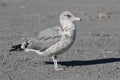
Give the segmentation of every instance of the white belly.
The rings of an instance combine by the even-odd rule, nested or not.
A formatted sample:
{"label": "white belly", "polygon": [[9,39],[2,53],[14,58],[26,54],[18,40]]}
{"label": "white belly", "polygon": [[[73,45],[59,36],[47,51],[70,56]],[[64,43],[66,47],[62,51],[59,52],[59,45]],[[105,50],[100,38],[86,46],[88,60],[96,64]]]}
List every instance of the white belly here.
{"label": "white belly", "polygon": [[[74,37],[75,35],[73,31],[73,33],[69,32],[68,33],[64,34],[66,33],[62,33],[65,35],[62,35],[61,40],[52,46],[50,47],[46,50],[45,50],[44,54],[48,56],[57,55],[58,55],[64,52],[70,48],[74,41]],[[68,34],[70,33],[73,35]]]}
{"label": "white belly", "polygon": [[65,27],[63,31],[62,28],[60,32],[61,36],[62,36],[60,41],[50,47],[44,51],[44,54],[48,56],[57,55],[62,53],[69,49],[75,40],[76,31],[74,30],[76,30],[73,24],[71,27]]}

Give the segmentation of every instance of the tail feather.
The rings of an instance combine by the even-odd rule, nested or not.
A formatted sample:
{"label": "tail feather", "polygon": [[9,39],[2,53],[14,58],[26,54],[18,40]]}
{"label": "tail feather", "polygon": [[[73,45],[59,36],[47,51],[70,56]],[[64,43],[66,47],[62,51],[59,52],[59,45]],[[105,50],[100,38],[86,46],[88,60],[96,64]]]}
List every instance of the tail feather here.
{"label": "tail feather", "polygon": [[21,48],[21,44],[19,44],[12,46],[12,48],[8,51],[22,51],[24,49]]}

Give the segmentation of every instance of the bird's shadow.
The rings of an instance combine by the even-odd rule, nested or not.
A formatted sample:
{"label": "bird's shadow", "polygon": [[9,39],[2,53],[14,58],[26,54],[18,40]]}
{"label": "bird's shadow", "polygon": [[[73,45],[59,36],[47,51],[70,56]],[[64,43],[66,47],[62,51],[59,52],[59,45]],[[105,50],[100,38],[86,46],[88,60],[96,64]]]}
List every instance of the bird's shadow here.
{"label": "bird's shadow", "polygon": [[[102,64],[115,62],[119,62],[120,60],[120,58],[106,58],[104,59],[89,60],[81,60],[67,61],[62,62],[64,61],[62,61],[58,62],[58,64],[66,66],[78,66],[89,65]],[[49,61],[45,61],[46,64],[53,64],[53,62]]]}

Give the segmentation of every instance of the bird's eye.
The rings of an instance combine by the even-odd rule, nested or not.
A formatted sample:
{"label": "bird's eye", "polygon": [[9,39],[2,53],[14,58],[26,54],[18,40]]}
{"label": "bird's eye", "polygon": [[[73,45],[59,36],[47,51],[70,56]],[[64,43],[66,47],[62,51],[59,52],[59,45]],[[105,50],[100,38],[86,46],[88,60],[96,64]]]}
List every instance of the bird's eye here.
{"label": "bird's eye", "polygon": [[69,18],[71,18],[71,15],[65,15]]}

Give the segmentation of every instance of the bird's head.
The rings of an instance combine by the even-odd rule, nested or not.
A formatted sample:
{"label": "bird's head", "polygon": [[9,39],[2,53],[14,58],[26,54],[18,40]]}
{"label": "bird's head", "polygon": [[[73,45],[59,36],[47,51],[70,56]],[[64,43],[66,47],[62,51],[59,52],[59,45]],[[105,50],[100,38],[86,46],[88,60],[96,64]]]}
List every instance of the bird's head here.
{"label": "bird's head", "polygon": [[71,22],[71,23],[75,21],[81,21],[82,19],[78,17],[76,17],[69,11],[65,11],[61,13],[60,18],[60,23],[63,24],[65,22]]}

